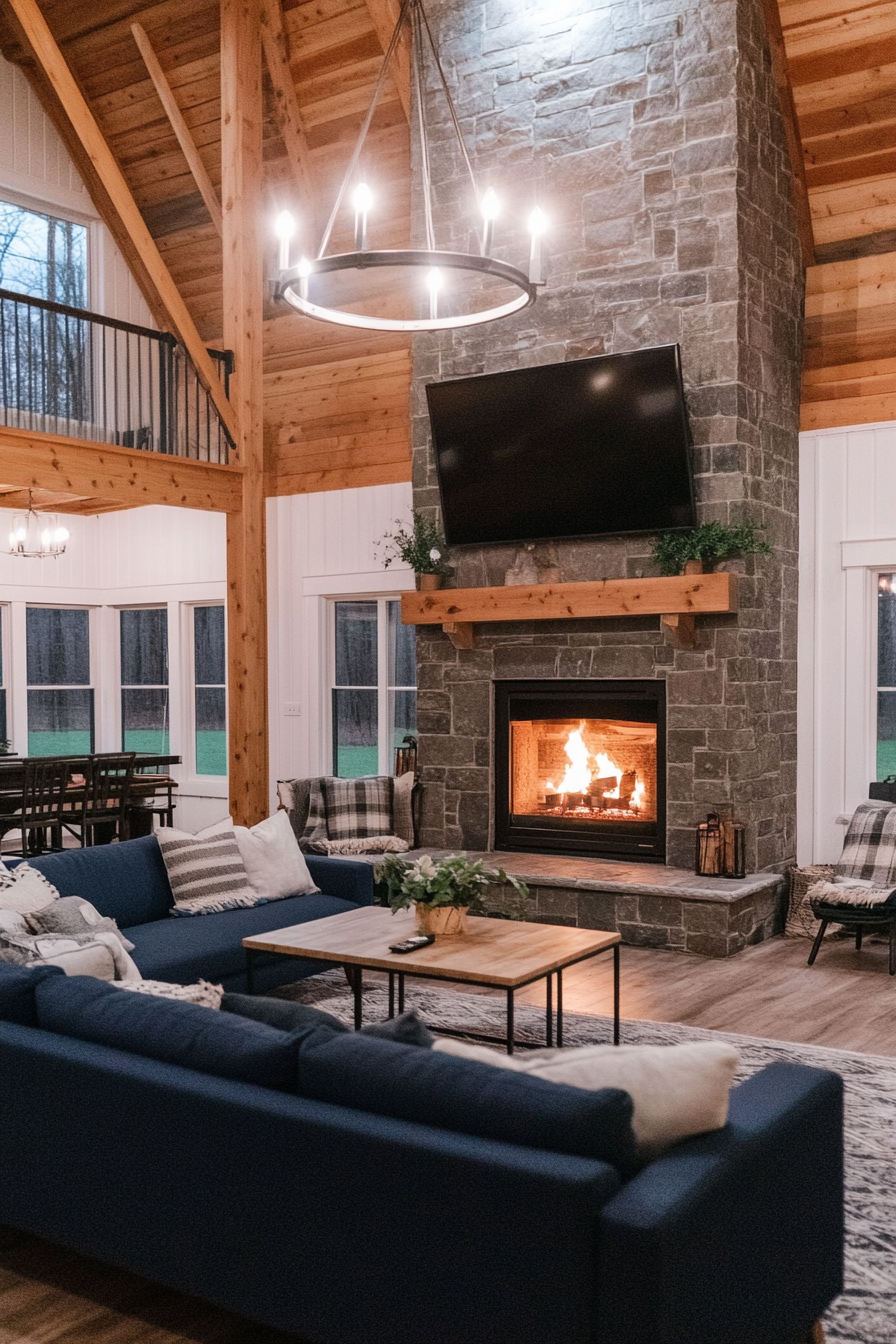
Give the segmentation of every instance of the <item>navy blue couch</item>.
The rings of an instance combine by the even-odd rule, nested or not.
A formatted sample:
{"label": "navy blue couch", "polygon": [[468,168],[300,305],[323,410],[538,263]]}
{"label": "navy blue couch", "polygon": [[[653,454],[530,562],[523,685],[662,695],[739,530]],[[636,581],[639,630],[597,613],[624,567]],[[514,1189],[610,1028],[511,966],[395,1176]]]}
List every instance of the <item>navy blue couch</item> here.
{"label": "navy blue couch", "polygon": [[[31,973],[0,967],[0,976],[50,976],[50,1015],[3,1009],[0,1022],[0,1220],[321,1344],[798,1344],[843,1285],[842,1082],[837,1074],[786,1064],[771,1065],[734,1090],[726,1129],[685,1142],[643,1168],[548,1147],[543,1126],[538,1144],[515,1133],[517,1111],[507,1106],[490,1138],[466,1124],[458,1096],[529,1087],[535,1112],[552,1113],[554,1084],[406,1046],[343,1034],[323,1043],[304,1072],[300,1053],[295,1084],[262,1087],[77,1035],[78,1001],[98,999],[136,1014],[154,1003],[83,978],[66,982],[52,969]],[[413,1106],[409,1078],[442,1067],[462,1086],[434,1092],[431,1112]],[[395,1073],[380,1089],[368,1048]],[[572,1107],[591,1095],[560,1087]],[[184,1014],[228,1017],[178,1003]],[[231,915],[168,922],[201,925]],[[145,917],[129,927],[131,935],[155,922]]]}
{"label": "navy blue couch", "polygon": [[[81,895],[92,903],[102,915],[114,918],[125,935],[135,946],[132,956],[144,978],[187,984],[202,978],[221,984],[229,991],[242,991],[246,985],[246,963],[241,941],[245,937],[340,913],[373,902],[372,868],[367,864],[307,855],[308,870],[321,892],[209,915],[171,918],[173,896],[158,843],[154,835],[122,843],[60,852],[27,860],[64,895]],[[254,989],[262,991],[321,971],[321,962],[283,957],[258,962],[254,974]]]}

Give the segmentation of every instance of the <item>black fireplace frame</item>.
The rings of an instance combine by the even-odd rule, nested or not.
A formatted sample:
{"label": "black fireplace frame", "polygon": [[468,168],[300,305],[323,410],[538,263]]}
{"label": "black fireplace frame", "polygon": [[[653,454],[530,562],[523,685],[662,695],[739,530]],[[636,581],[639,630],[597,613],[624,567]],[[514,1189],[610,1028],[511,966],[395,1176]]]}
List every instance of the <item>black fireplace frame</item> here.
{"label": "black fireplace frame", "polygon": [[[666,862],[666,684],[664,680],[546,679],[497,681],[493,682],[495,848],[500,851],[518,851]],[[544,826],[522,825],[510,813],[510,718],[618,718],[657,724],[656,787],[656,822],[579,821],[569,818],[546,819]]]}

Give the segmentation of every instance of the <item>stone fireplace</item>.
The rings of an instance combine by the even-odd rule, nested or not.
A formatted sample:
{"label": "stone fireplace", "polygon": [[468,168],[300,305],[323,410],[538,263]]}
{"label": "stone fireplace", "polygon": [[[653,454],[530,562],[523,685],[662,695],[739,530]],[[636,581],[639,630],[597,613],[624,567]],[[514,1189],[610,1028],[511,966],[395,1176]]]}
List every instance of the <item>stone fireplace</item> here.
{"label": "stone fireplace", "polygon": [[[550,218],[548,284],[533,308],[499,323],[414,338],[414,507],[433,516],[440,508],[423,386],[433,381],[675,342],[681,345],[699,522],[751,519],[764,523],[774,554],[729,563],[741,573],[739,613],[698,617],[695,647],[675,647],[655,616],[478,624],[475,648],[456,648],[438,626],[417,628],[419,763],[425,788],[421,840],[426,846],[477,849],[517,843],[497,801],[502,770],[535,830],[549,813],[581,843],[583,833],[653,824],[652,857],[680,867],[692,866],[695,824],[719,803],[730,803],[747,829],[747,870],[781,870],[794,855],[796,702],[797,460],[803,282],[785,141],[767,50],[761,0],[641,0],[574,0],[557,12],[524,0],[430,0],[429,11],[478,173],[503,198],[495,254],[515,261],[527,254],[524,220],[536,201]],[[658,743],[655,794],[646,789],[636,817],[610,816],[607,779],[618,774],[620,795],[644,769],[636,755],[649,749],[637,717],[561,711],[512,720],[542,726],[506,730],[515,740],[497,747],[496,713],[502,686],[534,682],[563,685],[613,681],[649,683],[665,692],[665,763]],[[627,536],[520,546],[463,547],[450,554],[457,588],[497,585],[532,574],[566,582],[651,575],[651,537]],[[436,167],[437,228],[441,246],[467,246],[472,210],[461,164]],[[582,720],[592,779],[571,806],[555,774],[570,763],[565,747]],[[618,769],[594,773],[599,755],[609,755]],[[605,720],[614,718],[613,756]]]}
{"label": "stone fireplace", "polygon": [[499,849],[644,859],[665,858],[665,687],[663,682],[573,680],[496,682],[494,689],[494,790],[495,844]]}

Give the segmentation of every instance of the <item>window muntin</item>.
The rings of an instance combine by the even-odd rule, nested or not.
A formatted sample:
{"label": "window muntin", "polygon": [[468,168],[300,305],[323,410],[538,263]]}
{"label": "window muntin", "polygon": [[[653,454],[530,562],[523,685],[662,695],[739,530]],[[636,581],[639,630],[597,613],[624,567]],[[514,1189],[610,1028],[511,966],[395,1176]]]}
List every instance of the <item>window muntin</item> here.
{"label": "window muntin", "polygon": [[394,750],[408,733],[416,733],[416,687],[413,627],[401,625],[399,601],[390,599],[334,601],[334,675],[332,688],[333,774],[348,778],[379,773],[393,773]]}
{"label": "window muntin", "polygon": [[142,753],[170,754],[170,722],[167,607],[136,609],[124,609],[119,612],[120,638],[122,750]]}
{"label": "window muntin", "polygon": [[195,734],[194,739],[196,775],[227,776],[226,665],[225,611],[223,604],[198,605],[193,608],[193,649]]}
{"label": "window muntin", "polygon": [[878,574],[877,611],[877,713],[876,756],[877,778],[881,780],[896,772],[896,573],[888,572]]}
{"label": "window muntin", "polygon": [[94,750],[94,691],[91,683],[89,613],[87,609],[28,607],[26,611],[26,638],[28,754],[33,756],[88,754]]}

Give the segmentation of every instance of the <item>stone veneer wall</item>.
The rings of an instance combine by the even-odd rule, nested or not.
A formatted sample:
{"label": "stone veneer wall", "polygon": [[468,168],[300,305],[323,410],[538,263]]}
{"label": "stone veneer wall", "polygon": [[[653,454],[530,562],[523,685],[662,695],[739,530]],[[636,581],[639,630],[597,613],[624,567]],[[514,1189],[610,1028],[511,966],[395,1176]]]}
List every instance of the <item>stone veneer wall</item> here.
{"label": "stone veneer wall", "polygon": [[[572,0],[559,8],[521,0],[432,0],[428,7],[480,180],[499,191],[505,210],[496,227],[496,254],[522,265],[529,245],[523,222],[537,199],[551,219],[548,285],[533,308],[501,323],[416,338],[413,399],[414,505],[427,512],[439,508],[424,392],[425,382],[679,341],[682,348],[700,521],[757,517],[766,523],[775,555],[742,561],[740,615],[701,618],[696,650],[678,651],[666,644],[657,618],[479,626],[476,649],[457,652],[437,626],[418,630],[420,764],[426,788],[421,842],[433,846],[487,848],[490,838],[491,777],[490,706],[494,678],[665,677],[668,697],[668,863],[690,866],[695,822],[714,804],[729,799],[748,828],[747,869],[779,869],[794,855],[797,544],[797,471],[802,279],[784,137],[765,42],[761,0]],[[650,573],[650,538],[558,543],[535,555],[570,581]],[[470,247],[472,212],[468,186],[455,167],[436,165],[438,244]],[[498,585],[517,554],[514,547],[467,548],[452,555],[456,586]]]}

